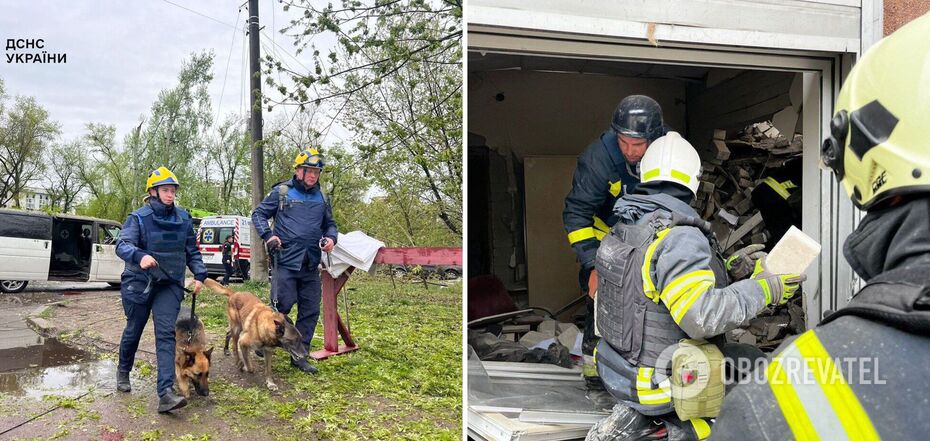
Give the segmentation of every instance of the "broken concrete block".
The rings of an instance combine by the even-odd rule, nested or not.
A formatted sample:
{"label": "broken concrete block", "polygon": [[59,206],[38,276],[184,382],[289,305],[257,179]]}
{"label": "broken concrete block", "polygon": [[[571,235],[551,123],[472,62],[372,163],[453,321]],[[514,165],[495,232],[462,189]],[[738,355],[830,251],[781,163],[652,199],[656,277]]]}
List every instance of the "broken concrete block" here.
{"label": "broken concrete block", "polygon": [[755,335],[754,335],[750,332],[746,332],[740,336],[738,340],[739,343],[754,345],[758,344],[757,343],[757,339]]}
{"label": "broken concrete block", "polygon": [[724,209],[720,209],[717,213],[717,217],[722,220],[728,223],[732,226],[736,226],[739,219],[737,215],[733,214],[728,211]]}
{"label": "broken concrete block", "polygon": [[716,140],[725,140],[727,134],[726,130],[720,129],[715,129],[713,133],[713,139]]}
{"label": "broken concrete block", "polygon": [[753,184],[751,180],[745,178],[741,178],[739,181],[739,186],[742,188],[749,188],[753,186]]}
{"label": "broken concrete block", "polygon": [[741,215],[746,214],[750,210],[752,203],[751,199],[744,199],[734,207],[737,213]]}
{"label": "broken concrete block", "polygon": [[570,323],[558,322],[558,334],[560,335],[567,330],[572,330],[572,329],[576,331],[578,330],[577,326],[572,323]]}
{"label": "broken concrete block", "polygon": [[714,192],[716,187],[714,183],[703,180],[701,180],[699,186],[699,192],[708,193],[712,193]]}
{"label": "broken concrete block", "polygon": [[778,338],[782,330],[786,328],[786,325],[781,324],[777,323],[772,323],[767,326],[766,340],[770,341],[774,340]]}
{"label": "broken concrete block", "polygon": [[542,333],[535,331],[530,331],[523,336],[519,341],[522,344],[528,348],[532,348],[541,342],[549,339],[553,339],[553,335]]}
{"label": "broken concrete block", "polygon": [[550,319],[546,319],[537,326],[537,332],[553,337],[557,335],[557,333],[559,322],[555,320]]}
{"label": "broken concrete block", "polygon": [[733,208],[745,199],[745,197],[741,192],[737,192],[730,198],[724,206],[728,208]]}
{"label": "broken concrete block", "polygon": [[577,337],[580,333],[577,327],[572,324],[568,324],[571,326],[562,331],[556,339],[563,345],[569,348],[573,348]]}
{"label": "broken concrete block", "polygon": [[501,333],[522,333],[527,332],[531,330],[530,325],[503,325]]}
{"label": "broken concrete block", "polygon": [[731,153],[724,141],[715,139],[713,142],[715,147],[715,159],[720,160],[726,160],[730,158]]}
{"label": "broken concrete block", "polygon": [[757,213],[740,226],[735,232],[730,235],[727,244],[724,245],[723,249],[726,250],[728,249],[738,242],[749,233],[749,231],[757,225],[762,222],[762,218],[761,214]]}

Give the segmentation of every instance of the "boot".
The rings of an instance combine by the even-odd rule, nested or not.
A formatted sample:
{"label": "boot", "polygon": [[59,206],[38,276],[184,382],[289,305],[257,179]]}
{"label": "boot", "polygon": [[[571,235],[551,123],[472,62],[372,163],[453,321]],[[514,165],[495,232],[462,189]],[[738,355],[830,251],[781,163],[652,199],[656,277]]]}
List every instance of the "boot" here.
{"label": "boot", "polygon": [[131,392],[131,387],[130,380],[128,371],[121,371],[117,370],[117,377],[116,386],[118,391],[123,392]]}
{"label": "boot", "polygon": [[160,413],[165,413],[182,408],[187,405],[187,400],[184,398],[175,394],[174,392],[170,390],[160,397],[158,411]]}
{"label": "boot", "polygon": [[312,374],[317,374],[318,370],[308,362],[307,358],[303,357],[299,359],[294,359],[292,356],[291,361],[291,366],[296,368],[304,372]]}

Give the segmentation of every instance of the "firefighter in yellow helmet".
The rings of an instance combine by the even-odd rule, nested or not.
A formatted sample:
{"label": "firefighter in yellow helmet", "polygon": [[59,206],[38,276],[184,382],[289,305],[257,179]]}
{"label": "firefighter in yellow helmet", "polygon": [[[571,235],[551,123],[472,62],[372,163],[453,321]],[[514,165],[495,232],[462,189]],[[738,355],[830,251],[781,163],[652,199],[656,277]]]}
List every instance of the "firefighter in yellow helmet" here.
{"label": "firefighter in yellow helmet", "polygon": [[[256,230],[264,242],[277,253],[273,276],[272,297],[273,308],[287,315],[295,305],[297,309],[296,328],[300,331],[304,348],[309,351],[320,312],[321,290],[320,267],[322,254],[331,252],[338,241],[338,232],[330,204],[319,183],[325,164],[323,155],[315,148],[303,149],[294,159],[295,172],[292,179],[276,184],[270,193],[252,213],[251,217]],[[291,356],[291,366],[306,373],[315,374],[318,370],[308,362],[305,352],[301,357]],[[273,218],[274,228],[269,224]]]}
{"label": "firefighter in yellow helmet", "polygon": [[178,179],[167,167],[159,167],[150,174],[146,183],[149,198],[143,207],[130,214],[123,226],[117,245],[116,254],[127,263],[121,279],[121,299],[127,322],[121,338],[117,371],[117,389],[122,392],[131,392],[129,375],[142,334],[150,316],[153,318],[156,341],[158,406],[158,412],[168,412],[186,406],[186,399],[175,394],[172,389],[175,382],[175,324],[184,294],[185,268],[190,269],[194,276],[194,293],[199,292],[207,275],[193,232],[191,217],[185,210],[175,204],[175,197],[180,184]]}
{"label": "firefighter in yellow helmet", "polygon": [[714,439],[729,440],[765,439],[926,439],[930,431],[930,420],[927,416],[930,381],[925,373],[930,363],[930,13],[910,23],[872,47],[852,70],[839,95],[829,136],[822,146],[822,164],[831,169],[856,206],[867,212],[856,230],[847,239],[843,251],[852,268],[867,283],[846,306],[825,318],[817,327],[781,345],[765,369],[765,383],[739,385],[728,393],[713,432]]}

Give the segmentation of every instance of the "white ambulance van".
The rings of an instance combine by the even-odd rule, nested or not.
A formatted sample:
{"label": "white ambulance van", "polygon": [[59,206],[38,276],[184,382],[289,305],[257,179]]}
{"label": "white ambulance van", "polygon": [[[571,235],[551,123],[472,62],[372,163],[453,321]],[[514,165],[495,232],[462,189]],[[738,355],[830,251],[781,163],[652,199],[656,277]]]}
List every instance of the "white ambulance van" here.
{"label": "white ambulance van", "polygon": [[211,277],[219,277],[224,275],[225,271],[222,262],[222,244],[227,236],[232,235],[239,254],[233,257],[236,277],[247,278],[250,265],[251,219],[243,216],[230,215],[206,216],[201,221],[197,236],[199,248],[204,262]]}
{"label": "white ambulance van", "polygon": [[109,220],[62,214],[51,216],[44,213],[6,209],[0,209],[0,291],[11,293],[19,292],[25,289],[29,281],[53,281],[106,282],[118,287],[125,262],[115,255],[116,241],[120,237],[121,223]]}

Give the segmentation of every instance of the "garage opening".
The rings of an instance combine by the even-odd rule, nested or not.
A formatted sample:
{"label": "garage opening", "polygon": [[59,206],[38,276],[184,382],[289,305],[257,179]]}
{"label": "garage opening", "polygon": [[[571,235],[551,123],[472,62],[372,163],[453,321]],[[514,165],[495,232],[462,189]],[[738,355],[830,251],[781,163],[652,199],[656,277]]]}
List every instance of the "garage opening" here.
{"label": "garage opening", "polygon": [[[800,229],[803,214],[801,201],[803,140],[802,73],[796,72],[553,57],[549,56],[469,51],[469,187],[468,191],[470,276],[499,281],[516,308],[540,307],[570,322],[584,312],[578,277],[579,266],[562,225],[562,212],[575,169],[577,156],[607,128],[614,108],[623,97],[633,94],[649,95],[661,104],[667,128],[683,134],[701,153],[703,169],[699,194],[692,206],[710,223],[725,255],[750,243],[764,244],[769,250],[792,224]],[[805,330],[803,295],[796,295],[790,304],[767,311],[746,328],[729,333],[729,340],[757,345],[764,350],[775,348],[784,338]],[[469,321],[498,311],[491,290],[476,291],[469,286]]]}

